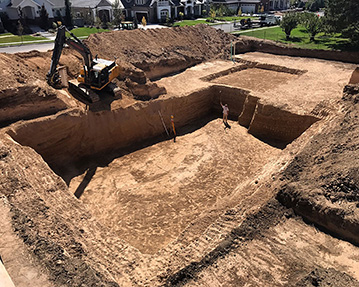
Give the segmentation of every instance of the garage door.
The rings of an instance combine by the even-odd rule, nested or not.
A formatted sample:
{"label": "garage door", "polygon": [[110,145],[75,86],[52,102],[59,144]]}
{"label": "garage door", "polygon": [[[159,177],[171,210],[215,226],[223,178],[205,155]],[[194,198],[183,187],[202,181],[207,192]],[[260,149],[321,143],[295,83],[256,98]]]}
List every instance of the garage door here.
{"label": "garage door", "polygon": [[254,4],[241,4],[241,9],[242,13],[256,13],[255,8],[256,5]]}

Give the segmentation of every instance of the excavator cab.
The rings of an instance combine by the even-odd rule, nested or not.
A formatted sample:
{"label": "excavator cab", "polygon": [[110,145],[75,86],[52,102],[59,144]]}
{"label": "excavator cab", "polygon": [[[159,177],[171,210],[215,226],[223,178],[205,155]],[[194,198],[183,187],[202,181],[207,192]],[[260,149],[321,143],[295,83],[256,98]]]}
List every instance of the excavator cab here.
{"label": "excavator cab", "polygon": [[[98,93],[108,86],[116,96],[117,91],[116,86],[111,82],[120,75],[120,69],[116,62],[98,58],[97,56],[93,59],[91,52],[87,46],[64,26],[60,26],[57,31],[50,69],[47,75],[47,83],[55,88],[61,88],[62,86],[58,65],[61,54],[65,44],[79,52],[83,56],[84,64],[76,80],[70,80],[68,85],[89,102],[92,103],[100,100]],[[65,36],[67,31],[72,38]]]}

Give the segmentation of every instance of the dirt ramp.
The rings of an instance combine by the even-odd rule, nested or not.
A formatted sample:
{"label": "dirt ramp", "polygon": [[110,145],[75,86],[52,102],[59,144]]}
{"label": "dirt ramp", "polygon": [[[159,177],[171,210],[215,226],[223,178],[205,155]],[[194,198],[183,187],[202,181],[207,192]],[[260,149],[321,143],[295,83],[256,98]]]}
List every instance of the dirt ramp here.
{"label": "dirt ramp", "polygon": [[358,136],[358,99],[359,91],[358,86],[347,86],[344,92],[342,109],[346,112],[336,117],[322,132],[317,134],[291,162],[283,173],[282,184],[277,197],[283,204],[294,209],[298,214],[337,235],[359,245],[359,214],[358,210],[359,202],[359,178],[357,172],[359,164],[359,159],[357,154]]}

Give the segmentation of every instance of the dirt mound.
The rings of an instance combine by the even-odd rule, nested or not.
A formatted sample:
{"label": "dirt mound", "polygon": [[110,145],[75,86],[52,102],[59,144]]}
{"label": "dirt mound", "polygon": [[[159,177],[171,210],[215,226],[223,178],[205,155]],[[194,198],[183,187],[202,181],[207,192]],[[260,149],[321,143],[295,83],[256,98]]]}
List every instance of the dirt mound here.
{"label": "dirt mound", "polygon": [[338,287],[355,286],[359,286],[358,280],[357,281],[347,274],[338,271],[332,268],[325,269],[321,268],[316,268],[309,274],[293,287],[306,287],[319,286],[317,287],[326,286],[334,286]]}
{"label": "dirt mound", "polygon": [[154,78],[179,71],[193,65],[209,59],[222,58],[229,58],[230,42],[235,40],[235,37],[206,25],[197,25],[193,26],[180,27],[172,29],[156,29],[124,31],[117,31],[90,35],[90,36],[85,42],[90,48],[94,55],[98,54],[101,57],[110,59],[116,57],[130,63],[139,68],[145,71],[149,78]]}

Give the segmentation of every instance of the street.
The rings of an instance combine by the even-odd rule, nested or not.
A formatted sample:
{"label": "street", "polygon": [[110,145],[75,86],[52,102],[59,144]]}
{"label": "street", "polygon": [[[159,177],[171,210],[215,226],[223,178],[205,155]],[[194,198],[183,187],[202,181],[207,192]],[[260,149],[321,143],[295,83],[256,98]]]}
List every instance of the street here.
{"label": "street", "polygon": [[4,47],[0,47],[0,53],[11,53],[11,54],[23,52],[28,52],[34,50],[40,51],[41,52],[45,52],[54,48],[54,43],[52,42],[48,43],[27,44],[19,46],[12,46]]}

